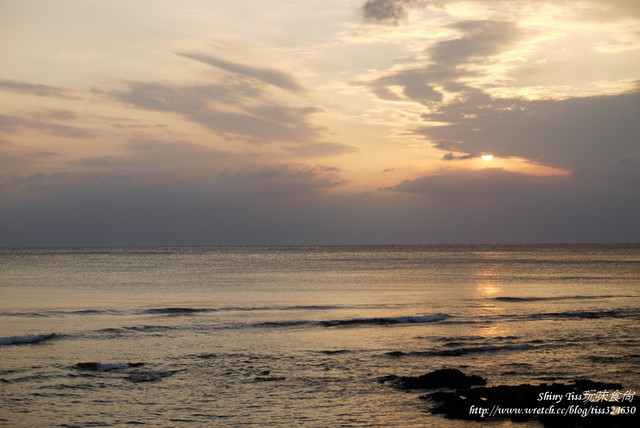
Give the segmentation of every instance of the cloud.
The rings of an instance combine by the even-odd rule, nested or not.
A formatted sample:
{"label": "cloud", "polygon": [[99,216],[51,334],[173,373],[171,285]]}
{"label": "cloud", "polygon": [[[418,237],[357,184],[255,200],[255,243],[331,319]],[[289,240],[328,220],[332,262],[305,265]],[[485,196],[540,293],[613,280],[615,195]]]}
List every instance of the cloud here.
{"label": "cloud", "polygon": [[21,150],[16,146],[10,143],[5,143],[0,139],[0,170],[4,174],[0,174],[0,182],[8,176],[12,174],[23,174],[26,169],[38,164],[42,161],[46,161],[59,156],[59,153],[48,151],[39,151]]}
{"label": "cloud", "polygon": [[4,90],[8,91],[45,97],[64,98],[76,98],[71,95],[69,90],[62,88],[48,85],[31,83],[20,81],[0,79],[0,90]]}
{"label": "cloud", "polygon": [[547,192],[552,186],[557,188],[558,184],[569,185],[570,179],[565,178],[532,176],[521,173],[509,171],[497,168],[488,168],[481,170],[468,170],[452,171],[426,176],[411,180],[405,180],[399,184],[385,189],[390,191],[430,195],[436,195],[454,198],[489,198],[494,201],[506,198],[522,197],[538,196]]}
{"label": "cloud", "polygon": [[179,55],[188,58],[243,76],[249,77],[291,92],[304,92],[305,88],[299,84],[296,78],[290,74],[279,70],[268,68],[259,68],[231,62],[223,59],[207,55],[184,53],[176,53]]}
{"label": "cloud", "polygon": [[464,160],[471,159],[479,157],[479,155],[473,154],[455,155],[452,153],[448,153],[444,155],[442,159],[445,160]]}
{"label": "cloud", "polygon": [[[426,65],[400,70],[361,84],[367,86],[380,99],[391,101],[408,100],[428,105],[440,102],[444,99],[444,92],[456,93],[469,89],[465,84],[460,84],[459,80],[480,75],[480,70],[468,66],[486,63],[494,56],[510,48],[521,37],[521,32],[515,24],[506,21],[486,20],[466,20],[447,26],[463,34],[459,37],[439,42],[426,49],[430,62]],[[401,95],[393,91],[394,86],[401,88]]]}
{"label": "cloud", "polygon": [[[471,172],[451,171],[404,182],[386,191],[351,194],[323,191],[340,185],[334,168],[318,166],[270,165],[235,171],[210,180],[176,179],[151,170],[104,173],[60,173],[25,177],[23,184],[41,188],[37,196],[19,204],[3,203],[0,207],[0,222],[13,227],[0,229],[0,244],[5,245],[176,245],[424,243],[538,242],[637,241],[640,237],[636,219],[640,216],[640,199],[637,194],[622,194],[592,182],[569,177],[537,178],[495,169]],[[6,189],[0,187],[3,197]]]}
{"label": "cloud", "polygon": [[[518,7],[521,3],[515,2],[511,0],[469,0],[367,0],[361,7],[362,16],[365,22],[371,22],[381,24],[397,25],[407,18],[409,9],[425,8],[429,6],[433,6],[439,8],[443,8],[451,4],[465,2],[465,3],[472,2],[489,4],[493,5],[497,3],[507,3],[509,7]],[[635,0],[586,0],[586,3],[591,3],[597,6],[599,10],[591,11],[585,10],[586,16],[598,17],[600,19],[615,18],[640,17],[640,4]],[[563,2],[569,2],[574,3],[574,0],[528,0],[528,3],[535,3],[542,4],[546,3],[555,4]]]}
{"label": "cloud", "polygon": [[248,99],[259,98],[265,93],[258,87],[235,81],[224,81],[219,84],[213,85],[200,85],[184,86],[169,84],[138,82],[130,82],[127,91],[116,91],[112,94],[121,101],[149,110],[189,113],[206,109],[210,103],[227,104],[236,104],[241,103]]}
{"label": "cloud", "polygon": [[306,157],[319,157],[334,156],[344,154],[357,152],[358,148],[346,144],[327,142],[321,142],[317,143],[311,143],[303,145],[294,145],[287,149],[292,153]]}
{"label": "cloud", "polygon": [[34,130],[54,136],[76,138],[91,138],[96,135],[96,131],[89,129],[59,124],[41,120],[25,118],[14,116],[0,114],[0,130],[9,133],[14,133],[24,129]]}
{"label": "cloud", "polygon": [[430,56],[431,61],[446,66],[453,67],[474,60],[484,60],[503,51],[517,41],[522,32],[511,22],[491,20],[469,20],[452,24],[447,27],[460,31],[464,36],[455,39],[439,42],[427,50]]}
{"label": "cloud", "polygon": [[640,133],[640,124],[636,117],[640,107],[640,91],[604,96],[577,97],[560,100],[527,100],[519,98],[494,98],[480,91],[471,91],[460,97],[454,102],[440,106],[440,111],[422,114],[424,120],[442,122],[448,125],[419,127],[415,132],[426,137],[439,149],[468,153],[491,153],[501,157],[515,156],[576,172],[582,170],[596,171],[608,167],[638,149],[637,137]]}
{"label": "cloud", "polygon": [[363,5],[361,10],[363,18],[366,22],[389,24],[396,25],[407,17],[409,9],[422,7],[428,3],[426,1],[418,0],[367,0]]}
{"label": "cloud", "polygon": [[609,242],[614,241],[633,242],[640,238],[639,229],[635,227],[633,218],[640,215],[640,188],[630,189],[612,186],[598,178],[566,176],[538,177],[497,169],[479,170],[449,170],[411,180],[407,180],[386,189],[393,193],[404,194],[417,200],[418,207],[432,236],[456,236],[469,242]]}
{"label": "cloud", "polygon": [[303,108],[286,106],[266,97],[260,87],[233,80],[227,80],[218,84],[186,86],[170,84],[131,82],[127,90],[115,91],[111,94],[118,100],[143,109],[172,112],[182,115],[185,119],[198,123],[215,132],[233,137],[242,136],[248,141],[261,142],[289,142],[293,141],[304,142],[318,138],[321,128],[311,125],[310,116],[320,110],[312,107]]}
{"label": "cloud", "polygon": [[37,113],[33,115],[41,119],[48,120],[53,120],[64,121],[69,120],[78,119],[77,113],[71,110],[63,109],[49,109],[41,113]]}
{"label": "cloud", "polygon": [[69,187],[83,189],[87,185],[96,190],[109,190],[109,185],[103,187],[105,177],[127,177],[133,187],[157,186],[171,188],[178,186],[201,188],[207,188],[206,192],[230,195],[235,194],[258,198],[271,197],[289,197],[314,194],[316,190],[340,185],[345,182],[337,168],[319,165],[312,166],[298,163],[287,163],[279,161],[271,161],[258,154],[243,154],[226,151],[184,141],[137,139],[123,145],[127,155],[119,156],[104,156],[81,158],[69,162],[68,172],[74,174],[75,179],[70,180]]}

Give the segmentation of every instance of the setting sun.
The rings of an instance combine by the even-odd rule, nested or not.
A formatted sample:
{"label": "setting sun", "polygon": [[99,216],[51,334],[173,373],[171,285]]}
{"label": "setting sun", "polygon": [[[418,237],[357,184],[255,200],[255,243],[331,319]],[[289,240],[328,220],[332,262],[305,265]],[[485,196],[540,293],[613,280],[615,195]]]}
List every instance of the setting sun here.
{"label": "setting sun", "polygon": [[494,156],[492,155],[483,155],[481,156],[482,160],[487,161],[488,161],[492,160]]}

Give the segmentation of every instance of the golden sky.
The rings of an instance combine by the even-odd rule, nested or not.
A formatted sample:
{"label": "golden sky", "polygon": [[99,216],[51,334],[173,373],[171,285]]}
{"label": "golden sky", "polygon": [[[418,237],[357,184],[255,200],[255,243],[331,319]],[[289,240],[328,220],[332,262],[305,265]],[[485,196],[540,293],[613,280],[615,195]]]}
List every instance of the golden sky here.
{"label": "golden sky", "polygon": [[640,240],[640,194],[640,3],[635,0],[431,0],[221,1],[201,0],[0,0],[0,199],[0,245],[69,245],[294,243],[472,242]]}

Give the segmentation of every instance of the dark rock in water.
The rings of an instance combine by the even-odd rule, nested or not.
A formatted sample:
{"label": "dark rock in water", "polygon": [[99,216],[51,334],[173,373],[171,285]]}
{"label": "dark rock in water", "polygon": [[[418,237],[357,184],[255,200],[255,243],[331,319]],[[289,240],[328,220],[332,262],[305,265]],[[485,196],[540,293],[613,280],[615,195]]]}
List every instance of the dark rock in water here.
{"label": "dark rock in water", "polygon": [[129,368],[140,367],[144,365],[144,363],[109,363],[87,362],[82,362],[73,366],[77,369],[91,371],[100,371],[98,372],[106,371],[121,370],[125,370]]}
{"label": "dark rock in water", "polygon": [[458,369],[440,369],[417,377],[405,376],[397,378],[394,382],[395,386],[400,389],[425,389],[448,388],[465,388],[474,385],[485,385],[487,380],[475,375],[466,375]]}
{"label": "dark rock in water", "polygon": [[[444,414],[445,418],[484,421],[495,419],[509,419],[517,422],[533,419],[539,421],[546,427],[640,427],[640,414],[636,414],[636,406],[634,402],[610,401],[605,400],[592,402],[585,399],[583,393],[587,391],[624,390],[620,384],[595,382],[588,380],[576,380],[571,384],[531,385],[479,387],[458,389],[454,392],[439,391],[420,397],[437,403],[431,411],[436,414]],[[614,415],[609,413],[619,413]]]}
{"label": "dark rock in water", "polygon": [[396,383],[400,377],[395,375],[386,375],[388,376],[383,376],[378,378],[378,383],[392,382]]}
{"label": "dark rock in water", "polygon": [[282,381],[286,379],[286,377],[276,376],[259,376],[254,378],[254,382],[265,382]]}

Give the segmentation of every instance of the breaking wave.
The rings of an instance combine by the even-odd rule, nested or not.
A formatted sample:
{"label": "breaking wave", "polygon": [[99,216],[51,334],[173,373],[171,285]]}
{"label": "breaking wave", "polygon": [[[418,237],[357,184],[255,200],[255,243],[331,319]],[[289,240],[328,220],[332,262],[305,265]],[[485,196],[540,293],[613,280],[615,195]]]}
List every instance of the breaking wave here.
{"label": "breaking wave", "polygon": [[53,339],[57,334],[52,333],[50,334],[33,335],[21,336],[16,336],[0,338],[0,346],[17,345],[31,344],[35,344],[47,341]]}
{"label": "breaking wave", "polygon": [[417,316],[384,317],[360,318],[333,320],[314,321],[308,320],[293,320],[265,322],[254,324],[258,326],[282,327],[305,325],[318,325],[326,327],[345,326],[370,325],[387,325],[410,324],[418,324],[435,322],[444,320],[448,315],[439,312],[438,314]]}

